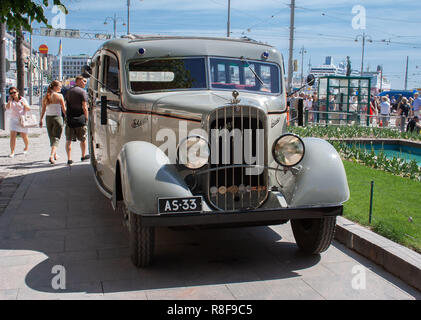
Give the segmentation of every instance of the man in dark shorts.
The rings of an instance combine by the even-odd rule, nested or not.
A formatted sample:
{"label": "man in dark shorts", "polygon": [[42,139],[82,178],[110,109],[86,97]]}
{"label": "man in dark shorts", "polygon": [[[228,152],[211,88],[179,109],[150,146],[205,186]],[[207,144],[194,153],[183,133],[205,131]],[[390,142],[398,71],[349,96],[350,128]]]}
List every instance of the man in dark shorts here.
{"label": "man in dark shorts", "polygon": [[66,149],[69,165],[73,163],[71,156],[71,144],[73,139],[76,138],[80,141],[81,153],[82,153],[81,162],[90,158],[86,153],[87,120],[88,120],[87,92],[84,90],[87,80],[82,76],[76,76],[76,85],[67,91],[66,96],[66,101],[67,107],[65,135],[66,137]]}

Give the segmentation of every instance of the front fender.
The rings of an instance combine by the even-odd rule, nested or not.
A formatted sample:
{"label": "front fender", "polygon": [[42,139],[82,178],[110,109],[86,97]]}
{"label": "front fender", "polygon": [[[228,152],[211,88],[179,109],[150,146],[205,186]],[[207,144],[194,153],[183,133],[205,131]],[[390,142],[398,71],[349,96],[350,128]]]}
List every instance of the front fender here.
{"label": "front fender", "polygon": [[305,154],[303,159],[300,164],[302,168],[296,176],[296,184],[290,204],[291,207],[310,205],[337,205],[341,204],[349,199],[349,191],[346,174],[341,158],[333,146],[329,143],[322,139],[314,138],[304,138],[305,150]]}
{"label": "front fender", "polygon": [[[190,197],[192,194],[185,182],[179,175],[163,151],[151,143],[140,141],[133,141],[124,145],[118,157],[118,164],[120,168],[121,190],[123,199],[128,209],[135,214],[150,214],[157,213],[157,203],[159,197]],[[116,197],[116,186],[113,192],[113,200],[115,205]],[[116,172],[116,182],[118,178]]]}

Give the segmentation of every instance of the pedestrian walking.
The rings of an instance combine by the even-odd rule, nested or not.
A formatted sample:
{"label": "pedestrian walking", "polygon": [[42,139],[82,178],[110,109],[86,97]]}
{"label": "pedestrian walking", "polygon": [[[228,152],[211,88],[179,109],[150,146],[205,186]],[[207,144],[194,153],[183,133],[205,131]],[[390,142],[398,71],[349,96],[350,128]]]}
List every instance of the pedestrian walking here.
{"label": "pedestrian walking", "polygon": [[21,95],[16,87],[9,87],[9,100],[6,105],[6,109],[11,111],[9,124],[10,130],[10,148],[11,152],[8,157],[12,158],[15,156],[16,138],[18,133],[22,136],[25,146],[23,154],[26,154],[29,149],[29,142],[27,134],[28,134],[28,128],[23,127],[20,123],[20,119],[22,115],[31,110],[26,99]]}
{"label": "pedestrian walking", "polygon": [[89,159],[89,155],[86,152],[87,119],[88,120],[87,94],[84,89],[87,81],[83,76],[77,76],[75,80],[75,86],[69,89],[66,94],[66,126],[65,130],[66,142],[66,150],[69,166],[73,163],[71,155],[71,145],[73,138],[79,139],[82,154],[81,161]]}
{"label": "pedestrian walking", "polygon": [[369,121],[370,125],[373,125],[373,118],[376,118],[377,120],[378,110],[377,105],[377,101],[375,97],[372,97],[370,102],[369,117],[370,117]]}
{"label": "pedestrian walking", "polygon": [[[410,110],[410,106],[406,97],[403,97],[400,102],[398,106],[397,113],[396,123],[396,127],[398,127],[401,125],[401,118],[404,117],[403,121],[407,121],[406,120],[408,117]],[[404,123],[402,124],[403,126],[404,124]]]}
{"label": "pedestrian walking", "polygon": [[42,108],[40,121],[38,126],[42,127],[44,115],[46,115],[46,122],[47,130],[50,142],[51,150],[49,161],[53,165],[58,158],[56,151],[63,131],[63,119],[62,114],[66,114],[66,109],[64,99],[61,93],[61,82],[55,80],[52,81],[47,90],[47,92],[42,101]]}
{"label": "pedestrian walking", "polygon": [[383,127],[387,127],[389,122],[389,117],[391,109],[391,106],[389,102],[388,101],[387,97],[382,97],[382,102],[380,105],[380,120],[382,124]]}
{"label": "pedestrian walking", "polygon": [[414,101],[412,103],[412,107],[411,112],[412,116],[415,116],[420,117],[421,105],[421,98],[419,96],[418,92],[414,94]]}

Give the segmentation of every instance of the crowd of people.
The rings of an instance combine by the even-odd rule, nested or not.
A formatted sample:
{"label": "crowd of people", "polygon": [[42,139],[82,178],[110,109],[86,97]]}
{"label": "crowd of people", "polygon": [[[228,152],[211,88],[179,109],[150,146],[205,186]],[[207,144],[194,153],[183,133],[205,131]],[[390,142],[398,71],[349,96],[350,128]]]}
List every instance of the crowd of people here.
{"label": "crowd of people", "polygon": [[[48,161],[54,165],[58,159],[57,150],[64,128],[66,141],[65,147],[67,155],[67,164],[71,165],[73,162],[71,154],[71,145],[72,141],[79,140],[82,154],[81,161],[85,161],[91,157],[86,153],[87,123],[88,118],[87,93],[84,88],[85,88],[87,81],[82,75],[75,78],[75,85],[64,93],[61,82],[56,80],[52,81],[49,86],[45,95],[42,100],[42,106],[39,127],[43,128],[43,120],[45,115],[46,126],[50,142],[51,150]],[[12,87],[9,89],[10,99],[6,105],[6,109],[11,111],[9,116],[10,138],[10,152],[9,157],[13,158],[15,154],[16,140],[17,134],[21,135],[25,144],[24,155],[29,151],[28,127],[21,123],[21,117],[31,110],[25,98],[21,96],[17,88]]]}
{"label": "crowd of people", "polygon": [[[414,93],[413,97],[407,98],[400,95],[398,97],[385,95],[386,96],[376,96],[372,95],[370,99],[368,114],[370,126],[374,124],[374,119],[377,126],[388,127],[390,124],[391,115],[395,118],[395,126],[399,127],[403,126],[408,131],[415,131],[419,133],[421,128],[420,116],[421,110],[421,98],[418,93]],[[296,94],[291,98],[299,98],[303,99],[304,110],[309,110],[308,122],[317,122],[325,118],[325,113],[335,111],[343,114],[336,116],[333,114],[329,115],[329,119],[337,119],[341,120],[345,119],[355,121],[355,116],[358,112],[363,117],[367,117],[367,110],[365,105],[361,104],[362,108],[358,108],[358,96],[351,97],[349,103],[349,107],[342,107],[347,105],[347,103],[337,103],[334,95],[330,95],[328,109],[326,106],[326,99],[319,102],[316,94]],[[345,112],[348,115],[344,116]],[[405,123],[400,122],[405,121]]]}

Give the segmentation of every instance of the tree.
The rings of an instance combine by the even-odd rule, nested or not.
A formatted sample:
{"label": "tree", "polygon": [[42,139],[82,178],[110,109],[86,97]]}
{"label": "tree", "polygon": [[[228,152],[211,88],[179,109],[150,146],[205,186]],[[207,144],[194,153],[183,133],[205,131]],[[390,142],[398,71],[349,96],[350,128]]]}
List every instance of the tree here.
{"label": "tree", "polygon": [[43,23],[49,27],[48,21],[44,14],[44,9],[49,6],[49,2],[51,2],[55,5],[61,6],[65,14],[69,12],[65,7],[60,0],[51,0],[53,1],[45,0],[39,1],[40,3],[36,3],[35,1],[27,0],[1,0],[0,5],[0,23],[6,23],[9,30],[13,30],[20,34],[22,28],[29,31],[32,31],[30,21],[35,21]]}

